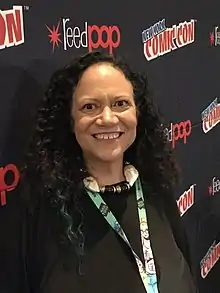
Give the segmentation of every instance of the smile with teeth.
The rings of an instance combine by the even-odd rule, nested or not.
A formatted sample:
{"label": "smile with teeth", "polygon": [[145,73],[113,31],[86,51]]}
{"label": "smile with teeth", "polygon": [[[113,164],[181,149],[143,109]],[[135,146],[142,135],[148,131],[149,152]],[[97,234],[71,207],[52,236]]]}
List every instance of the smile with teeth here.
{"label": "smile with teeth", "polygon": [[114,133],[104,133],[94,134],[93,137],[100,140],[110,140],[119,138],[122,134],[122,132],[116,132]]}

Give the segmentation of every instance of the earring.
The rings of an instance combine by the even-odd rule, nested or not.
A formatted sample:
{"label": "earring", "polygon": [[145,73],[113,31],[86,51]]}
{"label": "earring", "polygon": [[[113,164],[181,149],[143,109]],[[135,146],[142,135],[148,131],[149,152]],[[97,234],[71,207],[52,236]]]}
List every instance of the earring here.
{"label": "earring", "polygon": [[76,158],[78,162],[78,164],[80,167],[79,171],[82,173],[85,173],[86,171],[83,165],[83,161],[81,156],[79,154]]}

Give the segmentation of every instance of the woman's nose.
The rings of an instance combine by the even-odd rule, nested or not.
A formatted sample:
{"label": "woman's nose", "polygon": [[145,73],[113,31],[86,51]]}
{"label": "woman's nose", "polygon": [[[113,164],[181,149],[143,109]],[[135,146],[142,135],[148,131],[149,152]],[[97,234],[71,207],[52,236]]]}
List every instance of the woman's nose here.
{"label": "woman's nose", "polygon": [[99,117],[97,121],[99,123],[97,124],[104,125],[114,125],[118,123],[118,118],[116,114],[110,107],[106,106],[103,110],[100,117]]}

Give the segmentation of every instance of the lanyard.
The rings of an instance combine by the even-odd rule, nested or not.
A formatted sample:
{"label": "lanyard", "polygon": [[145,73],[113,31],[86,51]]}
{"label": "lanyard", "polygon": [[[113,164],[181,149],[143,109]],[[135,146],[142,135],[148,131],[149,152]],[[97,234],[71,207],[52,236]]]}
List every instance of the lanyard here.
{"label": "lanyard", "polygon": [[126,235],[121,226],[102,198],[98,192],[93,192],[88,189],[86,191],[95,205],[109,224],[115,231],[125,242],[130,248],[135,258],[139,271],[139,273],[147,293],[159,293],[157,283],[157,279],[154,262],[153,254],[151,248],[148,229],[147,218],[142,188],[141,183],[139,178],[135,181],[136,195],[137,205],[138,211],[142,246],[145,263],[144,265],[139,257],[132,248],[132,247]]}

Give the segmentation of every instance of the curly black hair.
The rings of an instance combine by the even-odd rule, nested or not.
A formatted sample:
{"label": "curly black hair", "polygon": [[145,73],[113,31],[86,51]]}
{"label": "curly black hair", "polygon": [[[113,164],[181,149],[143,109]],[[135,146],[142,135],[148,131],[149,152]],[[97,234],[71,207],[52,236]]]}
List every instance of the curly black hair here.
{"label": "curly black hair", "polygon": [[[39,193],[44,195],[49,201],[51,208],[55,210],[62,223],[63,234],[70,242],[75,244],[78,249],[78,254],[82,253],[82,248],[85,236],[82,229],[83,221],[83,212],[78,200],[83,192],[83,178],[88,175],[85,168],[81,150],[73,132],[70,113],[74,91],[82,75],[87,68],[94,64],[102,62],[108,62],[114,67],[122,71],[126,78],[133,84],[134,97],[138,115],[137,135],[135,141],[124,154],[124,159],[132,164],[138,169],[143,182],[147,183],[151,188],[158,200],[165,194],[164,191],[172,189],[176,183],[178,178],[178,172],[172,152],[166,136],[164,130],[163,122],[158,110],[154,104],[148,89],[148,81],[146,76],[137,72],[132,71],[128,65],[121,57],[110,55],[96,51],[74,59],[69,64],[58,70],[52,76],[48,88],[37,113],[36,126],[26,160],[26,166],[22,172],[26,178],[25,181],[31,186],[38,187]],[[79,221],[75,221],[77,213]],[[74,219],[70,216],[74,214]]]}

